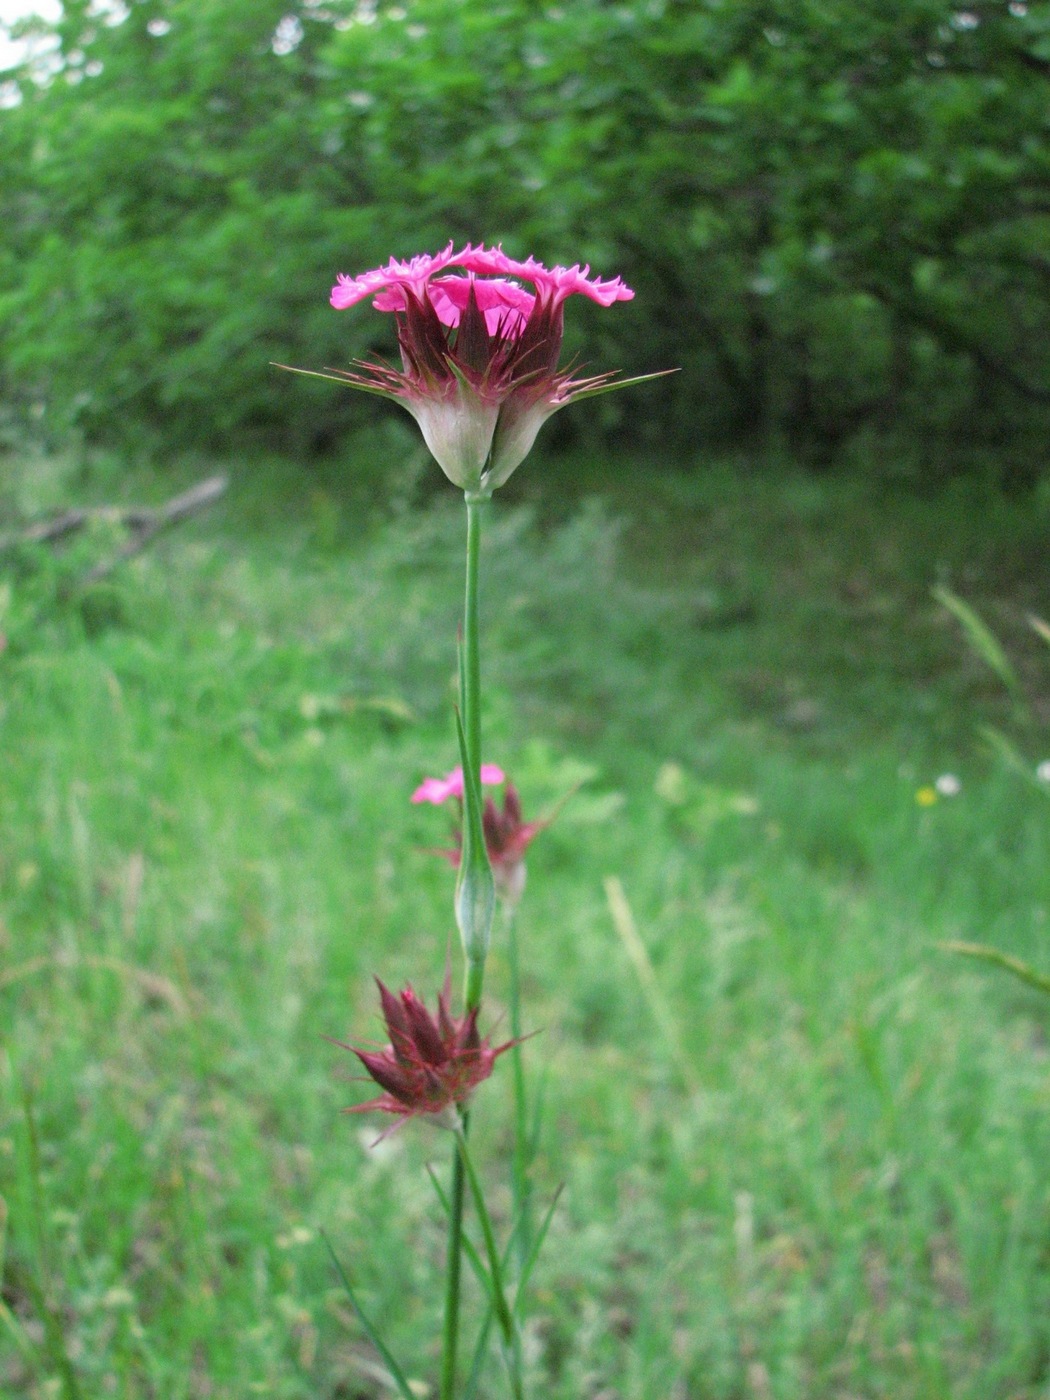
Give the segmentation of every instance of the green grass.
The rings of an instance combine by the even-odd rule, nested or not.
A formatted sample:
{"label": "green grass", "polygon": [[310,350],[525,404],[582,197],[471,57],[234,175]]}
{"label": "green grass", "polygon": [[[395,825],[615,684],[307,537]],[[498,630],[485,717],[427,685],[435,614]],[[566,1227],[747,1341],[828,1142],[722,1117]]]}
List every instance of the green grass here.
{"label": "green grass", "polygon": [[[583,788],[532,849],[521,921],[531,1082],[546,1076],[547,1113],[536,1191],[566,1185],[537,1274],[526,1348],[533,1395],[550,1400],[1044,1400],[1050,1393],[1050,1076],[1047,1002],[1016,982],[938,951],[942,939],[983,940],[1050,970],[1050,805],[981,746],[980,724],[1007,730],[1033,764],[1046,756],[1050,664],[1023,613],[1050,609],[1046,500],[1008,501],[971,487],[927,499],[793,473],[636,463],[609,481],[598,461],[531,462],[489,514],[482,586],[487,758],[503,762],[535,815],[581,779]],[[101,528],[59,555],[20,552],[0,570],[0,1091],[0,1191],[8,1218],[0,1330],[0,1396],[139,1400],[377,1400],[388,1393],[317,1232],[325,1230],[410,1377],[434,1382],[445,1226],[423,1166],[448,1162],[449,1141],[424,1124],[368,1150],[378,1128],[338,1113],[365,1092],[326,1035],[360,1042],[378,1031],[371,974],[434,995],[453,927],[449,870],[423,849],[446,840],[445,815],[407,803],[417,781],[456,762],[450,706],[461,590],[462,510],[395,431],[355,445],[343,471],[236,463],[228,498],[83,595],[69,584],[114,543]],[[10,519],[73,500],[162,498],[196,475],[7,459],[0,503]],[[476,1148],[500,1220],[509,1212],[510,1077],[504,1066],[477,1097]],[[1006,647],[1034,716],[1027,725],[930,589],[940,582],[978,609]],[[603,882],[619,878],[677,1035],[664,1034],[615,926]],[[962,779],[960,795],[922,806],[915,795],[946,771]],[[502,1014],[507,967],[494,948],[486,1024]],[[406,461],[385,484],[376,461]]]}

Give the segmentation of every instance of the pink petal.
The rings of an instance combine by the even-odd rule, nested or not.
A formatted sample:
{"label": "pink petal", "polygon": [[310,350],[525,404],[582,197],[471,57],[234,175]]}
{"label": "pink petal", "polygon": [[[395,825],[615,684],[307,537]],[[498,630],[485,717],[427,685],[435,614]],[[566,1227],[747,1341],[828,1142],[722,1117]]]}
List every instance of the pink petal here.
{"label": "pink petal", "polygon": [[[412,795],[411,799],[413,803],[429,802],[439,806],[451,797],[463,798],[463,773],[461,767],[457,767],[444,778],[427,778]],[[482,764],[480,776],[482,785],[497,785],[505,781],[505,774],[499,766],[494,764]]]}
{"label": "pink petal", "polygon": [[581,293],[603,306],[610,306],[614,301],[632,299],[635,293],[618,278],[608,280],[588,277],[589,267],[580,268],[579,263],[568,269],[559,265],[549,270],[531,256],[525,261],[513,260],[503,253],[502,247],[486,250],[482,244],[473,249],[469,244],[464,252],[451,260],[458,266],[481,275],[517,277],[532,283],[540,294],[561,301],[575,293]]}
{"label": "pink petal", "polygon": [[380,294],[376,299],[377,310],[399,310],[403,305],[403,296],[396,306],[378,305],[385,288],[407,284],[418,290],[437,272],[455,262],[454,245],[451,241],[441,253],[434,255],[423,254],[406,261],[390,260],[386,267],[370,271],[353,278],[340,274],[330,296],[331,305],[337,309],[345,309],[373,294]]}
{"label": "pink petal", "polygon": [[477,302],[485,317],[487,330],[491,336],[500,331],[506,338],[514,338],[521,333],[535,302],[535,296],[513,282],[498,278],[480,281],[469,277],[450,276],[437,279],[429,287],[430,300],[442,323],[450,327],[458,326],[461,315],[466,306],[472,282]]}
{"label": "pink petal", "polygon": [[[635,296],[619,277],[605,280],[589,276],[590,267],[576,264],[569,268],[557,265],[550,270],[531,256],[523,261],[509,258],[500,247],[489,249],[469,244],[457,255],[451,242],[438,255],[421,254],[403,262],[392,258],[386,267],[372,270],[352,278],[340,273],[330,299],[334,308],[343,310],[372,295],[375,309],[395,312],[405,309],[404,285],[419,293],[436,274],[453,265],[483,277],[500,278],[514,277],[532,283],[540,295],[559,302],[578,292],[604,306]],[[477,294],[491,334],[497,327],[501,317],[515,310],[527,316],[531,294],[503,281],[501,288],[493,292],[481,292],[486,283],[477,284]],[[434,297],[434,306],[444,324],[455,327],[465,301],[467,289],[454,287]],[[503,333],[513,337],[516,329],[512,326]],[[461,279],[447,278],[440,283],[453,283]],[[486,304],[481,297],[493,298]]]}
{"label": "pink petal", "polygon": [[456,795],[454,786],[446,779],[428,778],[415,790],[410,799],[412,803],[418,803],[429,802],[439,806],[451,796]]}
{"label": "pink petal", "polygon": [[[478,304],[484,315],[489,334],[500,332],[511,340],[521,333],[535,301],[534,295],[512,282],[496,278],[480,281],[467,277],[449,276],[439,278],[428,284],[427,293],[440,321],[451,329],[458,326],[473,280]],[[387,312],[405,311],[406,301],[401,283],[384,288],[373,300],[374,309]]]}

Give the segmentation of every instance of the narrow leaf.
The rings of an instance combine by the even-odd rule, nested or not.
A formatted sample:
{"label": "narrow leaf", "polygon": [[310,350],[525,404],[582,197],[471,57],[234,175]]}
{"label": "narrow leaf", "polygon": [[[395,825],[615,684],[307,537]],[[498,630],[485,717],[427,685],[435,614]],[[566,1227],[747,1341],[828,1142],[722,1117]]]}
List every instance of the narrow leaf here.
{"label": "narrow leaf", "polygon": [[513,1310],[517,1316],[521,1316],[525,1294],[528,1282],[553,1219],[554,1214],[564,1188],[564,1182],[557,1187],[548,1209],[525,1258],[518,1281]]}
{"label": "narrow leaf", "polygon": [[[489,1288],[487,1273],[479,1252],[464,1230],[461,1234],[461,1244],[476,1275],[483,1288],[487,1292]],[[429,1162],[425,1168],[447,1217],[451,1212],[451,1207],[447,1196]]]}
{"label": "narrow leaf", "polygon": [[1008,768],[1029,783],[1045,791],[1045,785],[1040,783],[1019,750],[1006,735],[991,726],[983,725],[977,730],[986,743]]}
{"label": "narrow leaf", "polygon": [[932,589],[933,596],[961,623],[973,651],[991,668],[1014,697],[1020,698],[1020,686],[1017,675],[997,638],[980,616],[964,601],[945,587],[938,585]]}
{"label": "narrow leaf", "polygon": [[355,1313],[369,1339],[383,1360],[403,1400],[418,1400],[398,1363],[363,1310],[344,1270],[326,1233],[321,1231],[321,1236],[328,1250]]}
{"label": "narrow leaf", "polygon": [[[478,1337],[463,1400],[474,1400],[480,1380],[492,1324],[495,1314],[492,1280],[472,1242],[464,1233],[462,1240],[469,1261],[486,1295],[486,1309]],[[534,1242],[524,1261],[522,1273],[517,1286],[512,1313],[520,1317],[524,1296],[524,1289],[550,1225],[563,1186],[559,1186]],[[501,1270],[505,1270],[510,1260],[514,1245],[524,1220],[524,1213],[520,1211],[511,1228],[500,1263]],[[427,1169],[432,1185],[447,1215],[450,1211],[448,1198],[432,1167],[428,1164]]]}
{"label": "narrow leaf", "polygon": [[[486,1297],[485,1313],[479,1332],[462,1400],[474,1400],[479,1385],[493,1319],[495,1315],[491,1280],[476,1248],[464,1231],[460,1237],[463,1248]],[[432,1167],[428,1163],[426,1168],[432,1184],[446,1214],[450,1216],[451,1208],[447,1196]],[[517,1227],[520,1223],[520,1218],[512,1232],[502,1262],[506,1266]]]}
{"label": "narrow leaf", "polygon": [[[18,1320],[0,1296],[0,1320],[9,1332],[13,1341],[26,1361],[33,1359],[34,1353],[32,1345]],[[4,1279],[7,1224],[8,1215],[5,1199],[0,1195],[0,1280]]]}
{"label": "narrow leaf", "polygon": [[[490,1287],[487,1270],[476,1247],[464,1232],[463,1239],[464,1248],[476,1276],[484,1291],[488,1293]],[[510,1261],[514,1243],[522,1224],[523,1216],[520,1211],[513,1221],[501,1259],[501,1268],[505,1270]],[[432,1167],[428,1163],[426,1168],[432,1184],[446,1215],[450,1213],[450,1202]]]}
{"label": "narrow leaf", "polygon": [[938,945],[942,950],[996,966],[1044,994],[1050,995],[1050,975],[1045,974],[1026,963],[991,946],[959,941],[948,941]]}
{"label": "narrow leaf", "polygon": [[480,1381],[488,1346],[488,1342],[494,1314],[489,1304],[479,1332],[472,1362],[462,1400],[475,1400]]}
{"label": "narrow leaf", "polygon": [[545,1065],[540,1076],[536,1091],[532,1125],[528,1138],[527,1147],[527,1160],[530,1165],[535,1159],[539,1150],[546,1105],[547,1092],[549,1084],[549,1065]]}
{"label": "narrow leaf", "polygon": [[516,1332],[515,1323],[504,1292],[502,1264],[497,1250],[491,1221],[484,1198],[463,1133],[460,1131],[455,1135],[481,1229],[489,1264],[488,1275],[490,1295],[506,1344],[512,1345]]}

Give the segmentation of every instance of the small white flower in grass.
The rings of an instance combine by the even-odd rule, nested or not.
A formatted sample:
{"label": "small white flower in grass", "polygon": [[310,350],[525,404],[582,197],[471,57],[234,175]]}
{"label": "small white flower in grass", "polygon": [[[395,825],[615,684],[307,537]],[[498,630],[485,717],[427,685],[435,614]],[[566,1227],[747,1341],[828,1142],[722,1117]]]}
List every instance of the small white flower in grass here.
{"label": "small white flower in grass", "polygon": [[316,1237],[316,1232],[308,1227],[300,1225],[292,1227],[289,1231],[279,1234],[275,1238],[275,1243],[279,1249],[286,1250],[312,1243]]}
{"label": "small white flower in grass", "polygon": [[942,797],[954,797],[960,793],[962,786],[960,779],[955,775],[950,773],[946,773],[939,776],[935,782],[935,788]]}
{"label": "small white flower in grass", "polygon": [[1050,784],[1050,758],[1039,763],[1036,768],[1036,775],[1039,781]]}

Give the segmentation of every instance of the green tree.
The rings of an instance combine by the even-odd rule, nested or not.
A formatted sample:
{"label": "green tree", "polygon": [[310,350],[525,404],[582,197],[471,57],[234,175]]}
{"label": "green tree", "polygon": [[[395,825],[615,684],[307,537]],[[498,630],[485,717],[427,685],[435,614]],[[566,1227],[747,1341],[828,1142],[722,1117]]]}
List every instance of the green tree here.
{"label": "green tree", "polygon": [[903,0],[890,11],[855,0],[579,0],[402,0],[398,3],[144,0],[110,26],[71,4],[59,32],[62,71],[43,84],[19,74],[23,103],[0,112],[0,166],[12,211],[0,232],[0,333],[7,391],[46,397],[53,420],[105,433],[126,421],[152,422],[171,439],[329,444],[359,405],[325,391],[279,383],[261,367],[272,358],[314,366],[393,346],[373,318],[333,315],[324,299],[334,275],[456,240],[505,240],[510,250],[622,273],[640,295],[614,317],[574,316],[571,332],[584,359],[637,371],[679,364],[683,373],[653,387],[641,416],[628,397],[602,406],[652,441],[777,440],[832,458],[859,433],[886,445],[887,455],[955,459],[976,447],[1024,471],[1050,421],[1050,353],[1042,330],[1050,310],[1050,212],[1046,102],[1050,63],[1050,4],[984,0],[964,8],[936,0]]}

